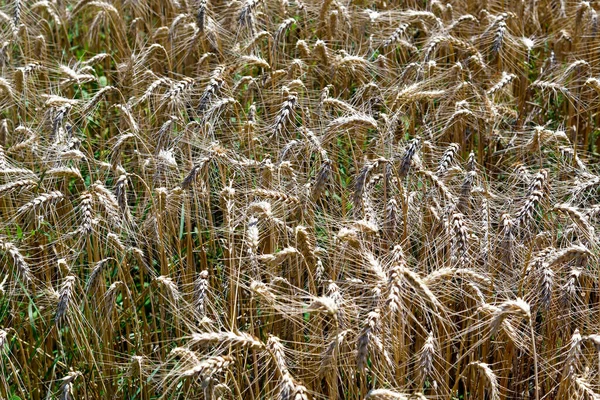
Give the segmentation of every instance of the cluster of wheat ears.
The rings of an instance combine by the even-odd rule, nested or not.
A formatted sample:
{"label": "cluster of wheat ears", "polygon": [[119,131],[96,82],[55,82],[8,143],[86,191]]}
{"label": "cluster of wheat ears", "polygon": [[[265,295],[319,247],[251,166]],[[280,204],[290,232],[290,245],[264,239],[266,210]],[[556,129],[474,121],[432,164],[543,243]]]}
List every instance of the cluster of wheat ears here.
{"label": "cluster of wheat ears", "polygon": [[599,262],[600,172],[595,155],[600,146],[600,38],[596,2],[553,0],[424,1],[346,0],[84,0],[0,1],[0,399],[202,398],[207,399],[538,399],[600,399],[600,267]]}

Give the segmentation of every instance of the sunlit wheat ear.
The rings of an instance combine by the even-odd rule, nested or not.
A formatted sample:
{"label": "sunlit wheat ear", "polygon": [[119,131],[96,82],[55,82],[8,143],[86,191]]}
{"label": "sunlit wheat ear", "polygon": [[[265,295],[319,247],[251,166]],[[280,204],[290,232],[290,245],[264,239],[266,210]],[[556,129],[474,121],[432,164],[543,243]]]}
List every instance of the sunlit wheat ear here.
{"label": "sunlit wheat ear", "polygon": [[430,180],[434,187],[438,189],[449,202],[454,203],[455,201],[455,197],[446,185],[440,178],[430,171],[424,170],[419,170],[419,174],[424,176]]}
{"label": "sunlit wheat ear", "polygon": [[182,363],[186,364],[197,365],[200,361],[197,354],[189,349],[182,347],[175,347],[169,352],[168,357],[171,358],[178,358]]}
{"label": "sunlit wheat ear", "polygon": [[25,258],[16,246],[5,238],[0,235],[0,250],[4,253],[5,257],[8,256],[10,257],[13,267],[16,271],[17,275],[21,277],[26,284],[32,283],[33,277],[29,264],[26,262]]}
{"label": "sunlit wheat ear", "polygon": [[442,36],[438,36],[432,39],[429,43],[424,52],[424,61],[428,63],[434,54],[435,50],[443,43],[447,43],[455,48],[460,49],[467,52],[471,54],[477,54],[478,52],[469,42],[447,35]]}
{"label": "sunlit wheat ear", "polygon": [[535,175],[529,186],[527,196],[524,205],[519,210],[515,218],[516,225],[525,225],[531,222],[534,216],[535,209],[545,196],[546,190],[547,177],[548,175],[546,170],[543,170]]}
{"label": "sunlit wheat ear", "polygon": [[408,394],[404,394],[399,392],[395,392],[391,390],[385,389],[374,389],[369,392],[365,398],[365,400],[410,400],[413,396]]}
{"label": "sunlit wheat ear", "polygon": [[[380,316],[379,309],[368,313],[362,329],[357,338],[357,367],[359,371],[364,372],[369,365],[367,360],[371,356],[383,361],[383,367],[389,368],[393,368],[392,362],[388,353],[380,337]],[[371,368],[378,368],[382,366],[371,365]]]}
{"label": "sunlit wheat ear", "polygon": [[61,286],[59,293],[59,300],[57,306],[54,320],[56,325],[59,326],[64,323],[72,301],[73,293],[75,289],[76,277],[72,275],[68,275],[65,279]]}
{"label": "sunlit wheat ear", "polygon": [[500,393],[498,379],[497,375],[496,375],[488,364],[476,361],[475,361],[468,364],[468,366],[472,366],[477,368],[482,374],[485,378],[489,387],[489,395],[490,400],[500,400]]}
{"label": "sunlit wheat ear", "polygon": [[524,319],[530,322],[531,316],[530,307],[524,300],[520,299],[514,300],[508,300],[504,302],[494,311],[490,325],[490,329],[491,335],[496,334],[500,328],[504,320],[509,316],[514,315]]}
{"label": "sunlit wheat ear", "polygon": [[123,222],[121,216],[119,203],[115,195],[99,181],[98,181],[91,185],[92,193],[97,204],[105,211],[105,216],[115,227],[119,227],[123,225]]}
{"label": "sunlit wheat ear", "polygon": [[92,208],[93,204],[93,199],[92,194],[86,193],[81,195],[79,204],[78,211],[81,215],[81,221],[79,226],[77,232],[87,236],[91,234],[93,229],[93,212]]}
{"label": "sunlit wheat ear", "polygon": [[467,263],[468,239],[468,231],[464,224],[463,214],[455,213],[449,222],[450,226],[449,225],[451,236],[451,258],[459,262],[463,266]]}
{"label": "sunlit wheat ear", "polygon": [[401,23],[394,31],[382,44],[383,47],[386,48],[398,42],[404,34],[410,25],[406,23]]}
{"label": "sunlit wheat ear", "polygon": [[167,86],[170,84],[170,80],[166,78],[159,78],[155,80],[147,87],[142,96],[135,100],[132,105],[134,106],[144,102],[150,99],[154,94],[157,89],[162,86]]}
{"label": "sunlit wheat ear", "polygon": [[559,288],[561,289],[560,296],[561,296],[560,300],[562,306],[568,309],[574,304],[578,304],[580,297],[580,290],[581,292],[580,282],[582,271],[580,268],[572,268],[566,278],[566,283]]}
{"label": "sunlit wheat ear", "polygon": [[297,95],[290,95],[283,103],[275,120],[274,132],[272,133],[276,136],[279,136],[283,134],[286,127],[289,122],[293,120],[293,113],[296,106],[297,100]]}
{"label": "sunlit wheat ear", "polygon": [[181,296],[178,288],[176,282],[175,283],[172,278],[170,278],[162,275],[155,278],[154,281],[157,285],[157,288],[162,291],[162,295],[164,296],[167,302],[169,307],[176,309],[181,299]]}
{"label": "sunlit wheat ear", "polygon": [[579,391],[576,395],[578,396],[581,395],[585,398],[596,400],[599,395],[594,391],[593,384],[591,380],[584,376],[577,376],[574,381]]}
{"label": "sunlit wheat ear", "polygon": [[263,0],[246,0],[243,5],[238,18],[238,22],[241,27],[246,27],[250,30],[251,34],[254,34],[255,12],[257,7]]}
{"label": "sunlit wheat ear", "polygon": [[113,105],[113,107],[119,109],[124,117],[124,119],[127,123],[127,124],[134,134],[140,133],[139,132],[139,125],[136,119],[132,113],[131,111],[131,107],[127,105],[123,104],[115,104],[117,105]]}
{"label": "sunlit wheat ear", "polygon": [[52,191],[54,192],[45,193],[35,198],[31,201],[27,203],[22,206],[17,210],[17,214],[25,214],[32,211],[38,212],[44,207],[58,202],[64,198],[63,193],[58,191]]}
{"label": "sunlit wheat ear", "polygon": [[353,196],[353,203],[355,210],[359,210],[361,208],[366,185],[371,172],[379,166],[382,160],[376,160],[372,162],[367,162],[361,169],[356,180],[355,184],[355,188]]}
{"label": "sunlit wheat ear", "polygon": [[206,333],[198,333],[192,334],[189,344],[191,345],[206,346],[212,345],[231,346],[252,349],[261,350],[265,348],[264,343],[249,334],[241,332],[237,333],[231,332],[210,332]]}
{"label": "sunlit wheat ear", "polygon": [[553,209],[565,214],[569,216],[577,225],[577,226],[585,231],[589,238],[593,238],[595,231],[593,226],[591,225],[587,216],[576,208],[565,204],[556,204]]}
{"label": "sunlit wheat ear", "polygon": [[428,336],[423,345],[418,355],[418,359],[417,363],[419,368],[421,387],[427,378],[432,376],[435,368],[434,363],[434,358],[436,355],[436,347],[437,349],[436,340],[434,337],[433,332],[429,332]]}
{"label": "sunlit wheat ear", "polygon": [[540,292],[537,300],[546,311],[550,306],[553,294],[553,290],[555,283],[555,274],[553,270],[547,262],[545,262],[545,258],[549,255],[551,250],[542,250],[538,256],[533,259],[529,268],[534,268],[536,273],[538,274],[538,282],[537,282]]}
{"label": "sunlit wheat ear", "polygon": [[296,53],[297,51],[299,57],[303,59],[306,59],[310,57],[311,53],[310,49],[308,45],[305,40],[299,39],[296,43]]}
{"label": "sunlit wheat ear", "polygon": [[355,113],[357,112],[355,108],[349,104],[341,100],[335,98],[329,97],[327,97],[321,101],[321,105],[324,106],[328,106],[333,108],[337,108],[343,111],[350,113]]}
{"label": "sunlit wheat ear", "polygon": [[[189,379],[192,380],[198,380],[205,389],[211,382],[214,376],[225,371],[235,363],[235,359],[230,356],[214,356],[197,361],[197,357],[194,363],[188,361],[183,368],[172,371],[168,378],[168,385],[166,391],[167,393],[174,389],[181,380]],[[178,351],[173,356],[179,356]]]}
{"label": "sunlit wheat ear", "polygon": [[309,231],[307,227],[301,226],[297,226],[295,229],[295,234],[297,246],[296,246],[300,252],[303,256],[309,268],[312,270],[316,264],[317,258],[315,251],[316,241],[313,233]]}
{"label": "sunlit wheat ear", "polygon": [[335,298],[328,296],[323,296],[314,298],[308,307],[308,311],[316,313],[320,313],[328,317],[336,329],[340,326],[340,310],[337,303]]}
{"label": "sunlit wheat ear", "polygon": [[87,292],[92,288],[102,275],[102,274],[109,264],[108,262],[112,260],[112,258],[105,258],[96,263],[93,267],[85,286],[84,290]]}
{"label": "sunlit wheat ear", "polygon": [[208,275],[208,271],[205,270],[200,273],[198,278],[196,281],[194,295],[195,299],[194,299],[196,307],[200,316],[202,316],[205,314],[207,299],[207,294],[209,287]]}
{"label": "sunlit wheat ear", "polygon": [[0,77],[0,88],[4,94],[5,95],[6,95],[9,100],[13,98],[14,96],[13,89],[10,83],[6,78]]}
{"label": "sunlit wheat ear", "polygon": [[280,265],[285,261],[295,255],[301,254],[296,248],[292,247],[287,247],[276,253],[272,254],[263,254],[259,256],[259,260],[267,264],[275,266]]}
{"label": "sunlit wheat ear", "polygon": [[191,90],[195,83],[195,79],[186,77],[182,80],[178,81],[173,81],[170,88],[163,95],[159,101],[160,104],[167,104],[175,108],[183,101],[186,94]]}
{"label": "sunlit wheat ear", "polygon": [[536,126],[533,131],[532,138],[527,142],[526,146],[533,151],[538,151],[541,145],[550,140],[558,142],[563,141],[569,143],[570,141],[568,137],[565,132],[559,130],[553,131],[540,126]]}
{"label": "sunlit wheat ear", "polygon": [[33,76],[33,74],[42,70],[45,68],[39,63],[37,62],[32,62],[23,67],[16,68],[13,75],[13,81],[16,92],[22,93],[26,89],[29,78]]}
{"label": "sunlit wheat ear", "polygon": [[5,353],[6,349],[6,345],[8,340],[8,332],[4,329],[0,329],[0,354],[1,354]]}
{"label": "sunlit wheat ear", "polygon": [[573,97],[570,90],[561,82],[556,82],[540,80],[537,80],[531,83],[531,88],[538,89],[543,93],[552,93],[557,94],[559,93],[563,95],[567,98],[571,98]]}
{"label": "sunlit wheat ear", "polygon": [[39,184],[37,182],[30,179],[26,179],[22,180],[18,180],[4,184],[5,185],[0,185],[0,197],[9,195],[14,192],[19,192],[23,190],[31,189]]}
{"label": "sunlit wheat ear", "polygon": [[451,143],[444,152],[438,166],[436,173],[438,176],[442,176],[452,165],[455,161],[459,150],[459,145],[455,143]]}
{"label": "sunlit wheat ear", "polygon": [[324,66],[328,66],[330,63],[330,59],[329,50],[325,42],[321,40],[317,40],[314,47],[313,51],[315,58],[319,59],[319,61],[323,63]]}
{"label": "sunlit wheat ear", "polygon": [[[251,267],[252,267],[252,273],[255,274],[258,272],[258,249],[260,241],[259,234],[258,224],[258,220],[255,216],[251,216],[248,221],[247,226],[245,237],[246,250],[244,251],[248,254]],[[270,204],[269,206],[269,213],[270,211]]]}
{"label": "sunlit wheat ear", "polygon": [[279,44],[285,36],[287,30],[297,21],[293,18],[288,18],[281,23],[278,27],[276,32],[274,36],[272,53],[273,51],[273,60],[277,55],[277,53]]}
{"label": "sunlit wheat ear", "polygon": [[126,286],[122,281],[115,281],[109,286],[104,295],[104,306],[102,310],[109,319],[112,315],[117,298],[117,297],[121,292],[123,300],[127,297],[131,298],[129,291]]}
{"label": "sunlit wheat ear", "polygon": [[128,176],[125,174],[119,176],[116,183],[115,188],[115,196],[122,212],[126,212],[128,208],[127,194]]}
{"label": "sunlit wheat ear", "polygon": [[196,15],[196,24],[198,28],[198,29],[201,33],[204,31],[206,20],[207,5],[208,1],[206,0],[201,0],[196,3],[197,4]]}
{"label": "sunlit wheat ear", "polygon": [[6,294],[6,289],[7,285],[6,284],[9,276],[8,274],[4,276],[4,277],[0,283],[0,297],[4,297]]}
{"label": "sunlit wheat ear", "polygon": [[306,387],[300,384],[292,378],[289,372],[283,375],[282,380],[279,396],[280,400],[309,400],[310,398]]}
{"label": "sunlit wheat ear", "polygon": [[268,305],[274,305],[277,299],[269,287],[263,283],[259,281],[253,280],[250,285],[250,290],[252,294],[258,297]]}
{"label": "sunlit wheat ear", "polygon": [[270,352],[273,360],[281,376],[288,374],[287,363],[285,357],[284,347],[279,338],[275,336],[270,335],[266,344],[267,348]]}
{"label": "sunlit wheat ear", "polygon": [[217,96],[220,90],[224,83],[223,79],[220,77],[220,73],[215,73],[207,86],[204,91],[200,99],[198,107],[198,111],[201,112],[207,109],[208,106],[215,96]]}
{"label": "sunlit wheat ear", "polygon": [[479,24],[479,20],[477,18],[470,14],[465,14],[457,18],[448,26],[447,30],[450,34],[453,30],[460,28],[463,24],[471,23],[472,24]]}
{"label": "sunlit wheat ear", "polygon": [[61,73],[66,76],[60,83],[61,88],[66,88],[72,85],[77,84],[77,85],[94,81],[97,79],[94,75],[87,73],[80,73],[80,71],[76,71],[69,67],[65,65],[60,65],[59,69],[60,69]]}
{"label": "sunlit wheat ear", "polygon": [[59,130],[63,125],[65,119],[69,113],[72,107],[71,104],[67,103],[58,108],[55,113],[52,123],[52,132],[51,139],[60,140],[60,137],[57,136]]}
{"label": "sunlit wheat ear", "polygon": [[577,258],[585,259],[587,257],[592,255],[590,251],[585,247],[576,245],[559,251],[554,254],[548,258],[547,263],[549,267],[566,263],[570,260]]}
{"label": "sunlit wheat ear", "polygon": [[60,389],[60,400],[68,400],[73,399],[73,382],[79,377],[83,375],[81,372],[71,370],[66,376],[61,379],[62,383]]}
{"label": "sunlit wheat ear", "polygon": [[514,74],[503,71],[500,80],[489,89],[488,88],[487,93],[488,95],[492,95],[500,91],[501,90],[513,81],[516,77],[516,75]]}
{"label": "sunlit wheat ear", "polygon": [[571,379],[576,373],[578,368],[578,364],[581,353],[582,341],[582,337],[579,331],[579,329],[575,329],[571,338],[569,346],[569,350],[565,361],[563,371],[563,375],[562,379]]}
{"label": "sunlit wheat ear", "polygon": [[412,165],[413,159],[417,152],[419,148],[421,143],[420,139],[414,138],[410,143],[400,160],[400,164],[398,172],[400,178],[405,178],[408,174]]}
{"label": "sunlit wheat ear", "polygon": [[83,183],[84,181],[80,171],[72,167],[59,167],[53,168],[48,170],[44,176],[45,179],[52,178],[75,178]]}

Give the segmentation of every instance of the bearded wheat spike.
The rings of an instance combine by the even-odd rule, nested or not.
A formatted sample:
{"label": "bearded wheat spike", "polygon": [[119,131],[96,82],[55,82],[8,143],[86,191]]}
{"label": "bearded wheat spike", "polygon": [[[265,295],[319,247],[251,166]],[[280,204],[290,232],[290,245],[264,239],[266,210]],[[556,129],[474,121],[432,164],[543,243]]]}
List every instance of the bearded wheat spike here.
{"label": "bearded wheat spike", "polygon": [[547,261],[547,265],[550,267],[568,262],[570,260],[577,257],[586,257],[592,255],[590,251],[585,247],[576,245],[559,251],[551,258]]}
{"label": "bearded wheat spike", "polygon": [[457,143],[451,143],[448,147],[444,152],[441,159],[436,172],[436,175],[440,176],[444,174],[450,167],[454,162],[460,148]]}
{"label": "bearded wheat spike", "polygon": [[373,346],[372,342],[376,340],[379,326],[380,313],[373,311],[367,315],[364,327],[358,337],[357,342],[357,368],[361,371],[365,370],[367,366],[367,359],[369,355],[369,348]]}
{"label": "bearded wheat spike", "polygon": [[0,197],[7,195],[15,191],[19,190],[30,189],[38,185],[38,182],[30,179],[26,179],[22,180],[19,180],[8,183],[0,186]]}
{"label": "bearded wheat spike", "polygon": [[9,255],[12,260],[13,265],[16,269],[21,278],[28,284],[32,282],[33,278],[30,268],[29,264],[26,262],[25,258],[16,246],[5,238],[0,235],[0,251],[4,252],[4,253]]}
{"label": "bearded wheat spike", "polygon": [[475,361],[468,364],[471,366],[475,366],[485,377],[489,385],[490,391],[490,400],[500,400],[500,394],[498,380],[497,375],[493,371],[488,364],[480,362]]}
{"label": "bearded wheat spike", "polygon": [[289,373],[284,374],[281,381],[281,386],[279,394],[279,398],[282,400],[309,400],[309,396],[306,387],[297,382]]}
{"label": "bearded wheat spike", "polygon": [[208,275],[208,271],[205,270],[200,273],[198,278],[196,281],[194,296],[195,294],[195,304],[197,308],[200,315],[202,316],[205,314],[207,298],[207,294],[209,287]]}
{"label": "bearded wheat spike", "polygon": [[38,211],[47,204],[50,204],[58,202],[64,198],[63,192],[58,191],[51,191],[53,192],[45,193],[35,198],[31,201],[25,204],[18,209],[17,214],[23,214],[32,211]]}
{"label": "bearded wheat spike", "polygon": [[543,170],[535,175],[529,186],[528,193],[525,203],[519,210],[516,216],[515,220],[518,225],[525,225],[533,219],[534,211],[537,206],[545,196],[545,187],[547,179],[547,170]]}
{"label": "bearded wheat spike", "polygon": [[410,395],[401,393],[386,389],[374,389],[369,392],[365,398],[365,400],[408,400],[412,397]]}
{"label": "bearded wheat spike", "polygon": [[75,276],[69,275],[71,276],[66,277],[62,285],[59,294],[59,300],[56,311],[55,318],[54,318],[56,325],[60,325],[63,323],[69,308],[73,294],[75,282],[76,280]]}
{"label": "bearded wheat spike", "polygon": [[89,276],[88,281],[85,286],[84,290],[87,292],[95,283],[99,276],[101,276],[102,272],[103,272],[111,259],[112,258],[106,258],[102,260],[101,260],[95,264]]}
{"label": "bearded wheat spike", "polygon": [[421,380],[423,381],[429,377],[434,371],[434,359],[436,351],[436,340],[433,334],[433,332],[429,332],[424,344],[419,353],[418,363],[421,375]]}
{"label": "bearded wheat spike", "polygon": [[79,212],[83,215],[81,215],[81,222],[78,231],[84,235],[89,235],[92,233],[93,217],[93,213],[92,209],[93,203],[93,198],[90,193],[86,193],[80,196]]}
{"label": "bearded wheat spike", "polygon": [[487,93],[488,95],[492,95],[498,92],[508,85],[509,84],[516,78],[516,75],[511,73],[507,73],[503,70],[500,80],[489,89],[488,89]]}
{"label": "bearded wheat spike", "polygon": [[420,174],[428,178],[434,186],[438,188],[439,190],[444,196],[448,201],[453,202],[455,201],[455,197],[441,179],[435,174],[430,171],[424,170],[419,171],[419,175]]}
{"label": "bearded wheat spike", "polygon": [[590,223],[586,215],[585,215],[576,208],[565,204],[558,204],[554,206],[554,210],[556,210],[566,214],[581,228],[586,231],[590,238],[594,238],[594,227]]}
{"label": "bearded wheat spike", "polygon": [[508,316],[513,315],[518,316],[527,320],[530,321],[531,315],[529,304],[523,300],[519,298],[515,300],[508,300],[504,302],[494,311],[492,321],[490,325],[491,334],[494,335],[499,329],[503,322]]}
{"label": "bearded wheat spike", "polygon": [[403,23],[398,26],[394,31],[383,43],[383,47],[388,47],[393,44],[399,41],[401,36],[403,35],[409,26],[409,24]]}
{"label": "bearded wheat spike", "polygon": [[578,365],[577,366],[581,353],[582,343],[583,339],[577,327],[571,337],[568,354],[564,363],[562,380],[569,379],[573,379],[577,371]]}
{"label": "bearded wheat spike", "polygon": [[417,138],[413,139],[402,157],[400,166],[399,173],[400,178],[405,178],[410,170],[412,163],[414,157],[420,145],[420,140]]}
{"label": "bearded wheat spike", "polygon": [[287,363],[285,357],[284,347],[279,338],[275,336],[270,335],[266,344],[267,349],[269,349],[272,355],[273,359],[279,370],[280,374],[285,375],[288,373]]}
{"label": "bearded wheat spike", "polygon": [[198,333],[192,334],[191,340],[191,344],[196,344],[202,346],[217,344],[221,344],[227,346],[233,346],[260,350],[265,348],[265,346],[261,341],[246,333],[242,332],[237,333],[231,332],[209,332],[207,333]]}
{"label": "bearded wheat spike", "polygon": [[179,372],[180,379],[195,377],[195,378],[199,378],[200,381],[208,383],[209,380],[216,374],[224,371],[234,364],[235,360],[232,356],[213,356],[200,361],[191,367]]}

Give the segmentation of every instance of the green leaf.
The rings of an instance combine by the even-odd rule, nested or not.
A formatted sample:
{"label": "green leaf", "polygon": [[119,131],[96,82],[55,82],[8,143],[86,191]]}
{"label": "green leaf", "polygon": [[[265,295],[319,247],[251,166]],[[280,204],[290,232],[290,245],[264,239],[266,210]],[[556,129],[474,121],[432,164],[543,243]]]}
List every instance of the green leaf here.
{"label": "green leaf", "polygon": [[180,222],[179,236],[179,240],[181,240],[183,237],[185,221],[185,203],[182,203],[182,208]]}

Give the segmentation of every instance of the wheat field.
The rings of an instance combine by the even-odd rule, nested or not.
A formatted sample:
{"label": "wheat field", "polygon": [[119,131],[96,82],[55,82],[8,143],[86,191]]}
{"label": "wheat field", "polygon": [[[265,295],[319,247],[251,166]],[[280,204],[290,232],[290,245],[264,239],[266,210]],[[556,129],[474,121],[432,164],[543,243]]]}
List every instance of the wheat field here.
{"label": "wheat field", "polygon": [[100,0],[0,0],[0,400],[139,399],[392,400],[396,399],[499,400],[600,400],[600,156],[600,40],[597,2],[557,0]]}

